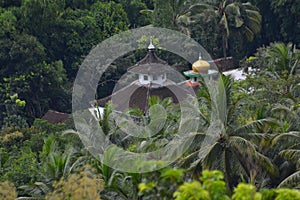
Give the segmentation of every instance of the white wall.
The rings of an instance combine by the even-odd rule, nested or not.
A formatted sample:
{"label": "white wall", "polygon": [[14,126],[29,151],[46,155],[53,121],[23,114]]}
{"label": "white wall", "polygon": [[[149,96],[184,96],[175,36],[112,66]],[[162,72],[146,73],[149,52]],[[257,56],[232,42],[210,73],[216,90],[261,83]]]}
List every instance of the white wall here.
{"label": "white wall", "polygon": [[150,82],[162,85],[166,80],[166,74],[164,73],[165,74],[155,75],[143,74],[139,74],[139,82],[142,84],[149,84]]}

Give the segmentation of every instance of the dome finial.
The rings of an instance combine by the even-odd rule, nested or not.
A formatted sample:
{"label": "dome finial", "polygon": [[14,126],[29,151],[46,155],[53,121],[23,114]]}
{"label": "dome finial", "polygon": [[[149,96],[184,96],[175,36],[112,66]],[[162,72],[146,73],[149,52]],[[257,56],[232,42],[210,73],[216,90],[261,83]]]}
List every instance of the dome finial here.
{"label": "dome finial", "polygon": [[148,50],[154,50],[155,48],[155,47],[152,42],[152,37],[150,37],[150,43],[148,47]]}
{"label": "dome finial", "polygon": [[199,60],[202,60],[202,55],[200,51],[199,54]]}

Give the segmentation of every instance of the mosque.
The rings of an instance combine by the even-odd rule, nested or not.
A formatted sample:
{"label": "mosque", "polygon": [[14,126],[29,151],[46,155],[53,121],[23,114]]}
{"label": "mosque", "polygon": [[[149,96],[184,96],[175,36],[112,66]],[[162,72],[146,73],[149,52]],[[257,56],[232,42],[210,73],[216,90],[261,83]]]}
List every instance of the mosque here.
{"label": "mosque", "polygon": [[[149,108],[149,103],[148,101],[151,96],[155,96],[161,99],[170,98],[173,103],[177,103],[183,99],[189,94],[193,93],[195,96],[199,88],[199,78],[205,78],[212,79],[217,76],[224,62],[231,62],[231,57],[225,59],[221,59],[206,61],[202,59],[200,54],[198,59],[192,65],[192,69],[191,69],[182,73],[186,78],[180,82],[174,82],[170,77],[170,71],[177,71],[165,61],[159,58],[156,54],[156,49],[151,40],[147,50],[147,55],[133,66],[128,69],[129,74],[135,74],[136,79],[124,87],[122,87],[115,91],[109,96],[91,102],[91,107],[88,109],[95,118],[100,119],[104,112],[105,105],[110,101],[113,103],[115,112],[123,112],[130,108],[138,108],[146,115]],[[62,113],[53,110],[49,110],[42,119],[44,119],[52,123],[58,123],[63,122],[70,117],[70,114]],[[211,63],[214,63],[218,66],[219,70],[211,68]],[[230,74],[230,71],[223,74]]]}
{"label": "mosque", "polygon": [[193,63],[191,70],[183,72],[183,75],[188,78],[180,82],[175,82],[168,76],[170,71],[174,71],[178,72],[165,61],[159,58],[155,53],[156,49],[151,40],[148,48],[147,55],[133,66],[128,68],[128,72],[136,75],[136,79],[129,84],[127,86],[113,92],[110,96],[103,98],[91,103],[91,107],[90,110],[93,115],[98,118],[103,114],[105,105],[108,101],[112,101],[115,111],[122,112],[129,108],[139,108],[146,115],[149,108],[149,104],[148,101],[151,96],[156,96],[161,99],[170,98],[173,103],[177,103],[191,93],[197,94],[199,88],[199,84],[198,82],[201,77],[206,77],[211,78],[218,74],[218,69],[211,69],[211,65],[212,61],[208,61],[202,60],[201,55],[200,55],[198,60]]}

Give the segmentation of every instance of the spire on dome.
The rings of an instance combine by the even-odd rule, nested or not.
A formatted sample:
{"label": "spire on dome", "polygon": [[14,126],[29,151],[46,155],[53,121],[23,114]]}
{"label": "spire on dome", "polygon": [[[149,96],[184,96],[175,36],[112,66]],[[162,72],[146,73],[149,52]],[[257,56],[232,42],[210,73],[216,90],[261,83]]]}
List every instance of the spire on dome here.
{"label": "spire on dome", "polygon": [[202,60],[202,55],[200,51],[199,54],[199,60]]}
{"label": "spire on dome", "polygon": [[148,47],[148,50],[154,50],[155,48],[155,47],[152,42],[152,37],[150,37],[150,43]]}

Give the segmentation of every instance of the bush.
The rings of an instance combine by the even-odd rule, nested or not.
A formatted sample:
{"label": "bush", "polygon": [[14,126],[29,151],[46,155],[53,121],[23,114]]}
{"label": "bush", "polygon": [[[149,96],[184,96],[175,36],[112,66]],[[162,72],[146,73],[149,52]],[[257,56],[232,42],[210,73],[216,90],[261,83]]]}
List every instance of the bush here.
{"label": "bush", "polygon": [[7,200],[15,200],[17,198],[17,194],[16,189],[14,185],[14,184],[11,183],[7,181],[3,182],[0,182],[0,199]]}
{"label": "bush", "polygon": [[230,200],[228,199],[237,200],[300,200],[300,191],[295,189],[282,188],[278,189],[263,189],[262,191],[258,191],[254,185],[243,183],[239,183],[235,189],[231,198],[227,194],[226,185],[223,180],[223,176],[222,172],[218,171],[208,171],[204,170],[200,178],[201,182],[196,180],[191,182],[185,182],[179,186],[177,190],[173,195],[177,200]]}
{"label": "bush", "polygon": [[100,191],[102,191],[104,187],[104,182],[101,176],[95,173],[95,171],[90,166],[86,165],[82,171],[80,173],[76,174],[71,174],[65,181],[63,177],[59,182],[58,182],[54,184],[54,191],[50,193],[46,196],[46,200],[55,200],[66,199],[79,200],[83,199],[88,200],[100,200]]}

